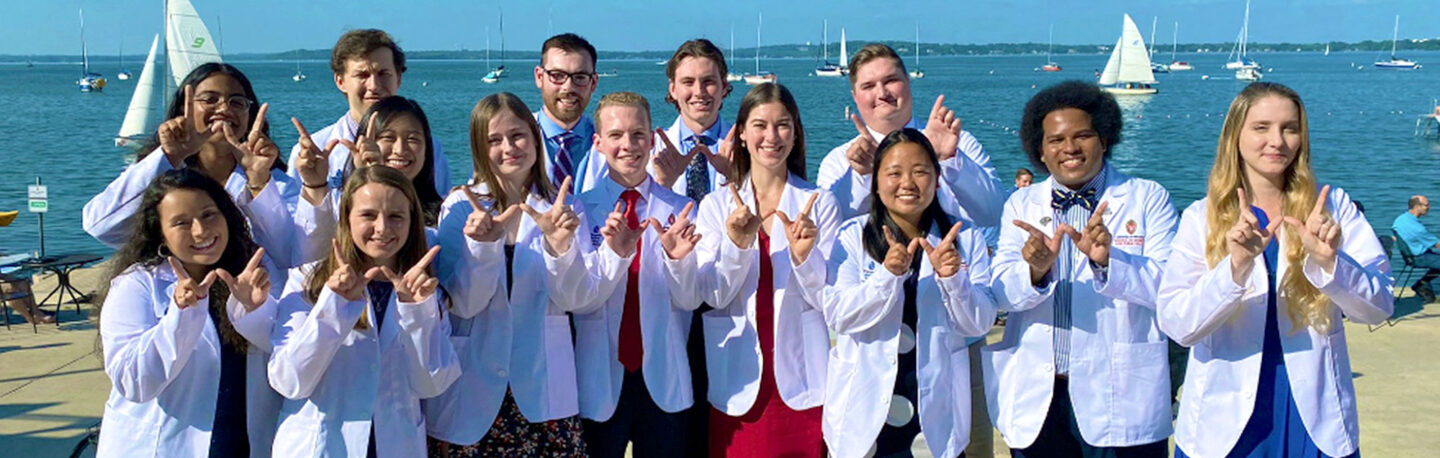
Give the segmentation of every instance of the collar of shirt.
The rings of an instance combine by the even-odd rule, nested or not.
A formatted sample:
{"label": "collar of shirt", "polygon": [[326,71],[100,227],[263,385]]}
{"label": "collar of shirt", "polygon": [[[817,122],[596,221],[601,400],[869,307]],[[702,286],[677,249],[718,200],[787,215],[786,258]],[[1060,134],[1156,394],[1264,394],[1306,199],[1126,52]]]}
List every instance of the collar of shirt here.
{"label": "collar of shirt", "polygon": [[[341,138],[352,141],[357,137],[359,124],[347,112],[336,123],[337,129],[337,133],[342,135],[333,138]],[[325,145],[319,145],[323,148]]]}
{"label": "collar of shirt", "polygon": [[[889,134],[888,132],[884,133],[877,131],[872,128],[867,124],[866,128],[877,143],[881,141]],[[919,124],[913,116],[905,125],[904,128],[910,128],[924,131],[924,126]]]}
{"label": "collar of shirt", "polygon": [[1105,189],[1106,181],[1106,176],[1109,172],[1109,165],[1107,161],[1097,175],[1084,185],[1077,189],[1073,189],[1054,180],[1053,185],[1058,189],[1074,192],[1081,192],[1092,189],[1095,191],[1096,198],[1098,199],[1102,196]]}
{"label": "collar of shirt", "polygon": [[[691,131],[691,130],[681,117],[677,117],[673,125],[676,129],[677,137],[681,142],[686,144],[687,148],[695,146],[697,133]],[[697,134],[710,137],[716,144],[723,140],[724,130],[724,122],[718,118],[705,130]],[[681,151],[680,154],[684,154],[688,151]]]}
{"label": "collar of shirt", "polygon": [[565,132],[571,132],[580,140],[584,142],[589,142],[593,140],[594,126],[592,119],[587,115],[582,115],[573,128],[568,130],[562,127],[553,120],[541,110],[533,113],[541,129],[546,141],[556,141],[555,137]]}
{"label": "collar of shirt", "polygon": [[[600,186],[609,201],[618,202],[622,193],[627,190],[632,188],[627,188],[621,185],[612,178],[610,179],[605,179]],[[647,173],[646,176],[642,182],[633,188],[640,194],[640,198],[638,204],[643,207],[644,203],[649,201],[652,191],[651,187],[654,182]]]}

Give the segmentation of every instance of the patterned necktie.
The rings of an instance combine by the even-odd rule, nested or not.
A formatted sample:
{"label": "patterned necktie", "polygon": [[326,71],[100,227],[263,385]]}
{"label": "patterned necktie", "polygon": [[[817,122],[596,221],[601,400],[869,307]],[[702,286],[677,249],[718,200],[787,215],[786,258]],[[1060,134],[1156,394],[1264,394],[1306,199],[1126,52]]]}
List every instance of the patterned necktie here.
{"label": "patterned necktie", "polygon": [[[640,276],[639,270],[641,258],[640,254],[641,244],[637,243],[636,250],[629,269],[619,339],[618,358],[627,371],[633,372],[640,369],[643,358],[643,343],[640,329],[639,290],[638,280]],[[626,204],[624,215],[628,227],[633,230],[641,226],[636,206],[641,195],[635,190],[631,189],[623,192],[621,198]]]}
{"label": "patterned necktie", "polygon": [[554,137],[557,144],[552,174],[552,179],[557,186],[561,184],[566,178],[572,176],[574,172],[574,167],[570,152],[571,141],[577,136],[572,132],[567,131],[559,134]]}
{"label": "patterned necktie", "polygon": [[1064,211],[1077,204],[1090,211],[1094,210],[1098,200],[1095,189],[1091,188],[1080,191],[1069,191],[1057,187],[1052,189],[1052,200],[1051,205],[1054,210]]}
{"label": "patterned necktie", "polygon": [[[686,196],[698,203],[710,192],[711,186],[708,167],[708,158],[703,154],[696,154],[686,169]],[[714,140],[704,135],[694,135],[691,143],[703,144],[709,147],[713,145]]]}

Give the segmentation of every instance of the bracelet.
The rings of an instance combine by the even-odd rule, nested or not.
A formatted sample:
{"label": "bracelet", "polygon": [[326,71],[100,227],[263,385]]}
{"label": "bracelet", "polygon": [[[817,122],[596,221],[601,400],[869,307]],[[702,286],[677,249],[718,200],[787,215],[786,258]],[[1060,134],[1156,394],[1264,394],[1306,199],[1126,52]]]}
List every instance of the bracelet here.
{"label": "bracelet", "polygon": [[313,185],[305,183],[302,182],[302,186],[306,188],[313,189],[319,189],[324,188],[328,186],[328,183],[324,183],[317,185]]}

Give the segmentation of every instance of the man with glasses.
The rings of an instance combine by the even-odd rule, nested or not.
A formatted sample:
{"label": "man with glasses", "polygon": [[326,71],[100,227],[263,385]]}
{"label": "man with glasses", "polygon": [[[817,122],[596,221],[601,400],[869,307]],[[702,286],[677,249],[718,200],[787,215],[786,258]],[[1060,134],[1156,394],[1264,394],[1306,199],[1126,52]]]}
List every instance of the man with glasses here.
{"label": "man with glasses", "polygon": [[573,191],[577,193],[590,189],[603,175],[604,159],[590,153],[595,131],[593,119],[583,114],[598,83],[594,70],[597,58],[595,49],[587,40],[573,33],[564,33],[548,38],[542,46],[541,65],[534,69],[535,84],[541,92],[543,104],[542,109],[534,114],[543,134],[546,148],[546,167],[552,181],[558,186],[567,177],[572,177]]}
{"label": "man with glasses", "polygon": [[[360,29],[347,32],[340,37],[333,49],[330,63],[337,89],[346,95],[349,110],[334,123],[310,134],[316,147],[325,148],[332,139],[342,139],[351,142],[355,140],[362,116],[374,104],[386,97],[396,95],[406,68],[404,52],[386,32],[376,29]],[[298,140],[289,157],[289,176],[306,187],[315,188],[327,186],[338,190],[343,183],[344,171],[351,162],[349,150],[342,144],[336,145],[329,156],[328,179],[322,183],[306,183],[302,179],[298,168],[301,145]],[[436,189],[444,191],[450,188],[449,166],[440,143],[432,136],[430,140],[434,151],[433,171]]]}

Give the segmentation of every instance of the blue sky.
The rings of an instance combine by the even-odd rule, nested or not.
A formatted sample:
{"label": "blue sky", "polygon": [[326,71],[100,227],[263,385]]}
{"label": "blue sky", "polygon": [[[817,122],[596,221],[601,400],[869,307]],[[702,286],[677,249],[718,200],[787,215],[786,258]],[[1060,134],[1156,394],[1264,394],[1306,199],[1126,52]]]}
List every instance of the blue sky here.
{"label": "blue sky", "polygon": [[[1048,27],[1053,23],[1056,43],[1097,44],[1115,40],[1122,13],[1129,13],[1148,36],[1151,17],[1159,16],[1158,43],[1168,45],[1174,21],[1180,21],[1180,42],[1217,42],[1233,40],[1240,26],[1245,0],[1064,0],[951,0],[947,1],[859,0],[810,1],[742,0],[726,1],[659,0],[609,1],[603,0],[501,1],[491,0],[191,0],[228,53],[259,52],[329,48],[344,29],[377,26],[393,33],[407,50],[484,49],[487,26],[491,28],[493,46],[499,48],[497,12],[504,6],[507,48],[535,50],[548,35],[571,30],[589,38],[600,50],[669,50],[688,37],[705,36],[726,47],[733,26],[737,47],[754,46],[756,13],[763,11],[765,44],[820,42],[822,19],[829,19],[833,41],[843,24],[850,40],[912,40],[917,17],[923,41],[950,43],[1045,42]],[[113,52],[123,42],[128,54],[139,54],[162,25],[161,0],[3,0],[0,22],[0,54],[78,54],[78,7],[85,7],[87,38],[92,52]],[[1251,37],[1254,42],[1307,42],[1389,39],[1394,14],[1401,14],[1401,37],[1440,37],[1440,5],[1434,0],[1254,0],[1251,13]]]}

